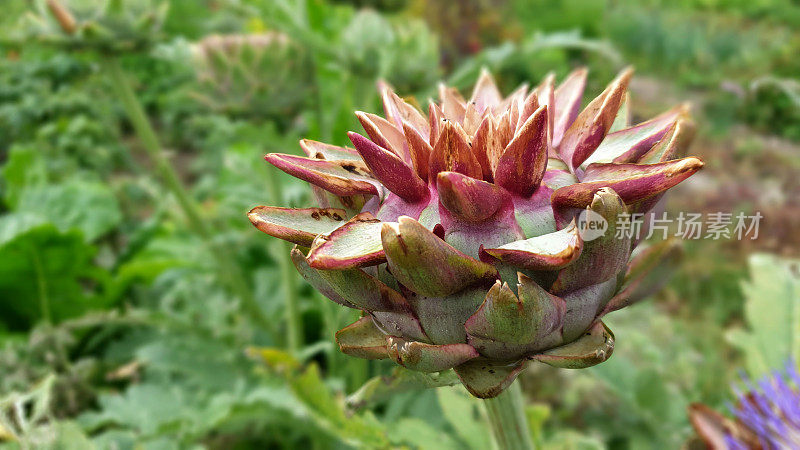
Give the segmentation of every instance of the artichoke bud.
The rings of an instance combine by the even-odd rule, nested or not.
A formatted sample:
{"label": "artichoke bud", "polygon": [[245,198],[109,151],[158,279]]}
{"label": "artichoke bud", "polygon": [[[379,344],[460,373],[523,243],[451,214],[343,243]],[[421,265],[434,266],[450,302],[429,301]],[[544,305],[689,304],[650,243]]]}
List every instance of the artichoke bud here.
{"label": "artichoke bud", "polygon": [[[303,49],[284,34],[277,32],[267,32],[258,34],[226,35],[211,35],[194,44],[192,48],[192,59],[198,86],[192,93],[194,98],[213,111],[239,116],[272,118],[278,120],[287,120],[297,115],[304,105],[310,83],[308,70],[304,63],[307,57]],[[266,78],[260,74],[270,74]]]}
{"label": "artichoke bud", "polygon": [[426,87],[439,78],[439,51],[437,38],[422,21],[408,20],[395,23],[372,10],[364,9],[355,14],[340,37],[340,47],[348,49],[343,59],[350,71],[360,74],[366,78],[384,77],[403,90],[418,90]]}
{"label": "artichoke bud", "polygon": [[314,287],[337,304],[363,311],[362,318],[335,334],[341,351],[355,357],[390,360],[411,370],[426,372],[452,369],[475,397],[494,397],[507,387],[531,360],[570,370],[604,362],[613,352],[615,337],[602,320],[604,315],[636,302],[659,285],[648,273],[662,261],[674,260],[675,243],[649,246],[632,256],[637,241],[625,233],[631,212],[647,213],[667,191],[698,171],[704,164],[695,157],[682,157],[693,134],[684,104],[632,127],[626,111],[619,115],[633,70],[626,69],[581,111],[587,70],[578,69],[557,85],[550,75],[532,90],[524,86],[504,97],[489,72],[483,69],[468,100],[453,88],[441,84],[438,101],[430,103],[425,111],[397,95],[387,83],[378,83],[385,115],[356,112],[364,133],[349,132],[352,148],[303,139],[301,146],[306,155],[268,154],[265,159],[277,168],[311,184],[321,204],[317,208],[255,207],[249,214],[250,221],[262,232],[297,244],[291,255],[299,272]]}

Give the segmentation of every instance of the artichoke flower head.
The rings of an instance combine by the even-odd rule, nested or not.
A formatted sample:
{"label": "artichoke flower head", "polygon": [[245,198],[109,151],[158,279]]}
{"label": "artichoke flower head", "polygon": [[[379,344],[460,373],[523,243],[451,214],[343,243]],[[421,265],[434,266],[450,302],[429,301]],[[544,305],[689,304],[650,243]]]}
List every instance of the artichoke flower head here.
{"label": "artichoke flower head", "polygon": [[[192,63],[197,79],[197,84],[191,96],[211,110],[233,116],[250,118],[266,116],[280,123],[291,121],[304,106],[310,81],[308,73],[303,64],[308,59],[305,51],[285,34],[273,31],[249,34],[208,35],[192,46]],[[269,73],[270,77],[254,77],[255,73]]]}
{"label": "artichoke flower head", "polygon": [[[483,70],[468,102],[453,87],[439,86],[440,101],[430,103],[426,114],[379,82],[385,116],[356,112],[365,134],[348,133],[353,149],[303,139],[300,144],[307,157],[270,153],[265,159],[281,170],[311,184],[320,207],[303,209],[258,206],[248,216],[260,231],[297,244],[290,254],[301,276],[332,301],[364,312],[359,320],[336,333],[337,344],[345,354],[368,359],[391,359],[412,371],[437,372],[452,368],[475,397],[496,397],[531,360],[563,368],[583,368],[605,361],[613,352],[614,336],[600,318],[641,298],[649,269],[676,249],[673,245],[659,244],[631,256],[635,242],[621,230],[631,213],[647,213],[666,191],[698,171],[703,164],[698,158],[680,158],[694,133],[684,105],[635,126],[627,124],[626,91],[633,70],[624,70],[601,94],[580,110],[587,72],[579,68],[556,87],[552,74],[530,91],[525,85],[503,98],[489,72]],[[584,233],[580,217],[606,224],[602,233]]]}

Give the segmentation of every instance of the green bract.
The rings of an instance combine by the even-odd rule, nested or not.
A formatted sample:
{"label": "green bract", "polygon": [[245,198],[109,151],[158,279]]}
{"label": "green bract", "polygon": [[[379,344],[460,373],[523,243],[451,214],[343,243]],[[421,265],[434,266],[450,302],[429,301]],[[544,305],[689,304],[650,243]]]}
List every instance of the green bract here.
{"label": "green bract", "polygon": [[[337,332],[336,340],[344,353],[368,359],[390,358],[412,371],[435,372],[453,368],[469,391],[480,398],[499,395],[531,359],[562,368],[583,368],[605,361],[613,352],[614,336],[600,318],[637,300],[657,284],[646,273],[676,249],[670,242],[644,249],[631,258],[634,241],[623,231],[628,213],[647,213],[666,191],[699,170],[703,164],[697,157],[680,159],[694,132],[683,105],[633,127],[627,124],[628,113],[619,114],[632,71],[625,70],[581,112],[580,108],[587,72],[578,69],[556,88],[552,75],[530,92],[525,86],[503,98],[488,71],[482,73],[468,102],[454,88],[440,87],[440,102],[429,104],[427,117],[384,84],[379,87],[386,116],[356,112],[366,134],[348,133],[355,149],[306,140],[300,141],[306,157],[283,154],[268,154],[266,159],[281,170],[311,183],[321,207],[304,209],[257,207],[248,214],[261,231],[297,244],[291,256],[300,273],[325,296],[344,306],[363,310],[363,318]],[[608,224],[603,235],[582,234],[576,219],[585,213]]]}

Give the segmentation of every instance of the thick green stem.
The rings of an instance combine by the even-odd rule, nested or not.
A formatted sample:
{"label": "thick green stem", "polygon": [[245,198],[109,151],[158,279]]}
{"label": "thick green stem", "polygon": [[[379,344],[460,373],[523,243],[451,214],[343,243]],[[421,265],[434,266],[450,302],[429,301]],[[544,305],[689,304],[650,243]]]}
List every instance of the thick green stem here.
{"label": "thick green stem", "polygon": [[158,176],[167,188],[176,198],[191,227],[211,249],[217,260],[221,278],[228,284],[231,291],[241,299],[242,306],[256,323],[266,329],[270,329],[270,323],[258,304],[240,268],[227,247],[216,242],[214,238],[216,234],[207,219],[203,218],[199,207],[183,186],[176,172],[165,155],[154,130],[141,104],[138,100],[116,58],[110,57],[107,68],[112,85],[122,103],[123,108],[153,165]]}
{"label": "thick green stem", "polygon": [[297,283],[297,275],[289,259],[289,254],[293,245],[283,242],[277,242],[276,245],[279,251],[276,256],[279,266],[284,289],[283,295],[285,302],[285,310],[287,329],[287,348],[292,353],[297,353],[300,349],[303,343],[304,337],[302,322],[298,306],[298,296],[296,295]]}
{"label": "thick green stem", "polygon": [[499,450],[530,450],[534,448],[528,423],[524,408],[523,396],[520,387],[519,382],[515,381],[508,388],[495,398],[487,399],[484,402],[495,441]]}

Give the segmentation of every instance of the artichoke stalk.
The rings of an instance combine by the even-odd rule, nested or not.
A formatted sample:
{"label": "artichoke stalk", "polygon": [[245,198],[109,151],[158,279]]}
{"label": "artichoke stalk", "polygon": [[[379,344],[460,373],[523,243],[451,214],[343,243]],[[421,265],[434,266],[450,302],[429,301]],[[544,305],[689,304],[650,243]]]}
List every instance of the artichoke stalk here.
{"label": "artichoke stalk", "polygon": [[[364,312],[360,319],[335,334],[339,349],[349,355],[370,359],[390,359],[411,370],[434,373],[452,368],[470,393],[481,398],[493,398],[506,389],[530,360],[562,368],[585,368],[605,361],[613,352],[614,336],[601,320],[604,315],[639,300],[660,281],[647,274],[659,261],[672,255],[676,247],[667,242],[632,252],[637,243],[623,232],[631,213],[648,213],[666,192],[704,166],[696,157],[681,158],[694,132],[685,104],[632,127],[628,122],[626,91],[633,70],[623,70],[601,94],[580,110],[587,72],[579,68],[557,86],[552,74],[530,91],[525,85],[503,98],[488,70],[483,70],[468,102],[453,87],[439,86],[440,101],[429,103],[427,116],[381,81],[378,86],[385,115],[356,112],[366,134],[348,133],[354,149],[308,140],[299,142],[306,155],[268,154],[266,160],[281,170],[310,183],[320,207],[301,209],[260,206],[248,212],[253,225],[267,234],[295,243],[290,257],[304,278],[332,301]],[[605,233],[584,233],[579,218],[589,216],[606,223]]]}

